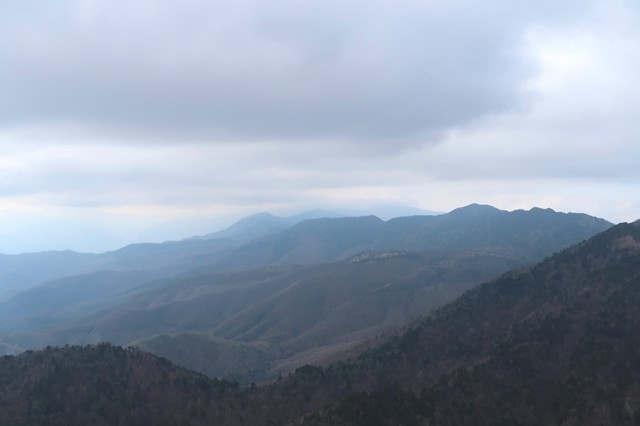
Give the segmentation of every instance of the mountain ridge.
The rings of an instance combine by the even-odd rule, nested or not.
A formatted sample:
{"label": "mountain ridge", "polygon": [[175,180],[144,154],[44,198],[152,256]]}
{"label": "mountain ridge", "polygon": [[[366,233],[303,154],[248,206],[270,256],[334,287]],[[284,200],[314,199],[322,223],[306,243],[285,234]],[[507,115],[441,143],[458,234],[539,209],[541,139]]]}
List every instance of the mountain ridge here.
{"label": "mountain ridge", "polygon": [[[322,362],[322,355],[335,360],[340,351],[359,346],[359,342],[449,302],[466,290],[509,269],[534,262],[567,245],[582,240],[609,226],[608,222],[584,215],[562,214],[551,211],[507,212],[488,206],[471,205],[441,216],[417,216],[383,221],[376,217],[307,219],[279,233],[245,242],[215,239],[128,246],[98,259],[100,271],[59,278],[0,302],[0,337],[5,351],[71,343],[96,343],[105,339],[122,346],[136,343],[198,371],[224,376],[220,366],[203,362],[209,352],[223,364],[229,364],[218,353],[233,352],[233,342],[255,354],[256,368],[246,365],[247,376],[243,378],[235,365],[229,374],[242,381],[262,381],[309,361]],[[193,341],[193,355],[175,350],[171,345]]]}
{"label": "mountain ridge", "polygon": [[[458,250],[469,249],[482,244],[486,247],[492,244],[499,245],[493,251],[531,261],[576,242],[574,235],[581,232],[582,240],[611,226],[609,222],[583,214],[571,213],[559,213],[552,210],[536,210],[507,212],[491,206],[473,204],[439,216],[411,216],[384,221],[374,216],[355,218],[318,219],[301,222],[276,234],[252,241],[235,249],[229,254],[213,263],[218,267],[235,269],[247,264],[253,267],[262,267],[271,264],[308,264],[310,259],[319,259],[324,262],[343,260],[363,250],[399,250],[403,249],[422,250]],[[510,246],[522,245],[522,241],[531,237],[548,238],[543,241],[532,240],[529,253],[521,247],[515,252],[509,253]],[[336,235],[326,233],[331,225]],[[556,241],[551,242],[548,237],[555,234]],[[542,230],[543,225],[553,229]],[[349,244],[355,240],[359,244]]]}
{"label": "mountain ridge", "polygon": [[[536,264],[510,271],[473,289],[446,306],[406,326],[402,332],[372,346],[360,356],[322,368],[306,365],[268,385],[243,387],[192,374],[152,355],[105,345],[51,349],[0,358],[0,420],[33,419],[83,425],[89,419],[95,424],[127,418],[144,421],[169,409],[168,417],[192,424],[251,425],[284,424],[341,425],[404,424],[475,425],[511,424],[528,425],[564,425],[637,424],[640,407],[640,365],[637,354],[640,336],[640,222],[619,225],[557,253]],[[73,411],[76,401],[88,401],[83,410]],[[159,409],[153,408],[170,396],[174,400]],[[92,395],[90,401],[76,392]]]}

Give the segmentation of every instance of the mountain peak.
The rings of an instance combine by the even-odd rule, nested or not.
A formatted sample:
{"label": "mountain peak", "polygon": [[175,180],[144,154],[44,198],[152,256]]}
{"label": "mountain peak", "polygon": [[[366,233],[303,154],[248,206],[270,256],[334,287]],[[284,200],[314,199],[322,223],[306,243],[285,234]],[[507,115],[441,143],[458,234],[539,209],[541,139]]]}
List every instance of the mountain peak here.
{"label": "mountain peak", "polygon": [[500,212],[506,212],[490,205],[481,204],[473,203],[453,210],[448,214],[457,215],[467,215],[488,214]]}

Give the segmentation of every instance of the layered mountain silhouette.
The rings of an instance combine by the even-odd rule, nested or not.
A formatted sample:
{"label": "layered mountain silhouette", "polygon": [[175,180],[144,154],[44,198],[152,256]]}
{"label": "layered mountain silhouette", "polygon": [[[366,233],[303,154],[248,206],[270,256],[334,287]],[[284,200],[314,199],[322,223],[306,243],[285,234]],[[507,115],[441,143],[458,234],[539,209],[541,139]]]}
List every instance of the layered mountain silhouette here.
{"label": "layered mountain silhouette", "polygon": [[334,218],[343,216],[338,213],[320,209],[316,209],[292,216],[284,217],[276,216],[265,212],[259,213],[245,217],[226,229],[213,233],[190,238],[198,240],[207,239],[227,239],[245,241],[249,241],[258,238],[277,233],[293,226],[305,220],[309,220],[323,218]]}
{"label": "layered mountain silhouette", "polygon": [[97,254],[78,253],[70,251],[54,251],[13,255],[0,255],[0,301],[12,295],[55,279],[110,270],[119,271],[161,269],[163,275],[168,276],[204,265],[209,265],[223,251],[225,255],[232,249],[250,241],[274,234],[298,224],[303,221],[321,218],[336,218],[342,215],[326,210],[317,209],[287,217],[280,217],[265,213],[260,213],[246,217],[233,225],[221,231],[180,241],[170,241],[163,243],[142,243],[130,245],[118,250]]}
{"label": "layered mountain silhouette", "polygon": [[358,350],[363,341],[448,303],[467,290],[514,267],[530,264],[564,247],[582,240],[611,226],[608,222],[582,214],[565,214],[543,209],[507,212],[488,206],[473,205],[439,216],[419,216],[383,221],[373,216],[365,217],[303,220],[283,230],[245,242],[255,221],[272,220],[262,215],[248,219],[229,229],[225,238],[210,238],[159,244],[140,244],[92,257],[88,263],[74,266],[88,272],[71,274],[28,289],[0,303],[0,347],[6,354],[53,345],[97,343],[103,341],[141,347],[206,374],[248,382],[268,380],[306,363],[326,363]]}
{"label": "layered mountain silhouette", "polygon": [[638,424],[640,404],[640,336],[640,221],[632,224],[621,224],[558,253],[533,266],[518,268],[472,289],[453,302],[413,322],[394,335],[374,341],[360,356],[325,367],[304,366],[269,385],[243,388],[192,373],[140,351],[104,345],[50,349],[0,359],[0,423],[130,424],[155,422],[201,424],[312,424],[341,425],[410,424],[477,425],[481,424],[562,425]]}
{"label": "layered mountain silhouette", "polygon": [[[40,347],[47,344],[84,343],[107,341],[123,345],[136,345],[208,374],[249,381],[258,381],[287,371],[294,366],[313,361],[344,350],[362,340],[431,310],[453,299],[478,283],[508,269],[516,263],[509,258],[473,253],[402,252],[369,252],[361,254],[347,261],[308,266],[273,267],[267,269],[209,274],[175,280],[141,293],[114,307],[91,314],[57,327],[45,327],[34,333],[12,336],[10,342],[27,347]],[[231,366],[224,358],[239,360]]]}
{"label": "layered mountain silhouette", "polygon": [[180,241],[155,244],[156,243],[133,244],[114,251],[97,254],[78,253],[70,251],[57,251],[13,255],[0,255],[0,300],[7,299],[16,294],[47,283],[69,277],[77,277],[107,271],[125,272],[130,271],[159,271],[154,275],[170,276],[188,271],[200,266],[207,265],[218,256],[226,255],[229,250],[238,246],[239,242],[222,239],[199,241]]}
{"label": "layered mountain silhouette", "polygon": [[256,268],[271,265],[310,264],[343,260],[365,250],[466,250],[483,248],[488,252],[509,256],[524,262],[537,260],[558,250],[605,229],[610,225],[605,221],[582,214],[564,214],[542,209],[508,212],[488,206],[474,204],[442,215],[434,216],[417,216],[392,219],[386,222],[374,216],[307,220],[276,234],[252,241],[235,249],[214,263],[217,268],[234,269]]}

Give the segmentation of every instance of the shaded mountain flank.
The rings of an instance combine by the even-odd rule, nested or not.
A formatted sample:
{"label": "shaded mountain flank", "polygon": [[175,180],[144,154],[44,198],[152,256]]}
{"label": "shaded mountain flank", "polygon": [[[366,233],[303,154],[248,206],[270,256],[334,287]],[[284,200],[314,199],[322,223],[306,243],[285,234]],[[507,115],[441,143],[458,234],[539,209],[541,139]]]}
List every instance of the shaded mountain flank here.
{"label": "shaded mountain flank", "polygon": [[470,253],[400,252],[366,252],[346,261],[319,265],[292,267],[275,267],[259,270],[221,273],[190,277],[146,291],[113,308],[101,311],[57,327],[47,327],[35,333],[9,336],[7,342],[25,347],[41,347],[48,344],[111,342],[116,344],[139,346],[190,368],[215,376],[247,381],[259,381],[274,377],[304,363],[317,362],[350,348],[359,342],[443,305],[479,283],[509,269],[515,262],[508,258]]}
{"label": "shaded mountain flank", "polygon": [[268,385],[244,387],[194,374],[144,352],[105,345],[60,348],[3,357],[0,361],[0,423],[19,424],[182,424],[269,425],[293,424],[362,425],[420,424],[431,425],[564,425],[639,424],[640,399],[640,223],[618,225],[582,243],[554,255],[536,265],[515,270],[471,290],[431,315],[418,319],[396,335],[374,344],[358,357],[322,368],[307,365]]}
{"label": "shaded mountain flank", "polygon": [[[587,215],[558,213],[548,210],[506,212],[487,206],[472,205],[441,216],[404,218],[384,222],[374,217],[307,220],[279,233],[247,243],[236,250],[224,250],[227,240],[207,240],[161,245],[135,245],[117,251],[120,264],[136,265],[136,258],[147,262],[157,256],[157,269],[104,271],[59,279],[21,293],[0,304],[0,348],[5,354],[52,345],[97,343],[104,340],[121,345],[135,345],[209,375],[250,382],[270,379],[305,363],[325,363],[357,349],[362,341],[428,312],[454,299],[465,291],[516,266],[531,263],[568,244],[578,242],[611,225],[607,222]],[[235,257],[244,260],[245,269],[221,264]],[[171,265],[171,274],[160,268],[165,262]],[[306,261],[289,266],[298,255]],[[190,272],[175,274],[179,266]],[[202,255],[201,248],[214,251]],[[359,253],[335,262],[352,252]],[[186,253],[179,247],[191,247]]]}

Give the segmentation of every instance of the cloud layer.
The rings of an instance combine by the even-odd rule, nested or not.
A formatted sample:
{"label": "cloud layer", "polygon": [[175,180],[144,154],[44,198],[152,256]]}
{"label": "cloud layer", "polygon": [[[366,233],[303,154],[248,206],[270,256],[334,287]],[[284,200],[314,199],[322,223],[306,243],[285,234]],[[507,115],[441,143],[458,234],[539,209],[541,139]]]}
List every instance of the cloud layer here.
{"label": "cloud layer", "polygon": [[[640,215],[638,120],[640,109],[640,7],[628,0],[554,1],[395,1],[312,2],[288,0],[223,2],[218,0],[150,1],[64,0],[57,2],[16,2],[0,5],[0,216],[7,224],[26,211],[35,216],[56,210],[60,217],[86,218],[103,223],[127,222],[127,214],[153,222],[190,214],[211,215],[252,213],[257,210],[287,210],[396,200],[440,211],[471,202],[492,203],[504,208],[547,206],[562,210],[581,210],[613,220],[630,220]],[[0,234],[16,235],[6,224]],[[134,226],[112,225],[130,231]]]}
{"label": "cloud layer", "polygon": [[4,127],[40,125],[65,137],[95,138],[106,135],[134,141],[184,140],[212,142],[275,139],[300,140],[336,138],[348,141],[392,141],[396,144],[427,140],[445,129],[466,124],[474,119],[511,109],[523,100],[523,81],[535,74],[520,49],[526,32],[533,24],[562,21],[577,8],[553,3],[453,1],[444,3],[408,1],[302,2],[290,0],[225,2],[213,0],[115,2],[103,0],[67,0],[55,3],[21,2],[3,7],[0,23],[0,58],[6,65],[0,75],[0,119]]}

